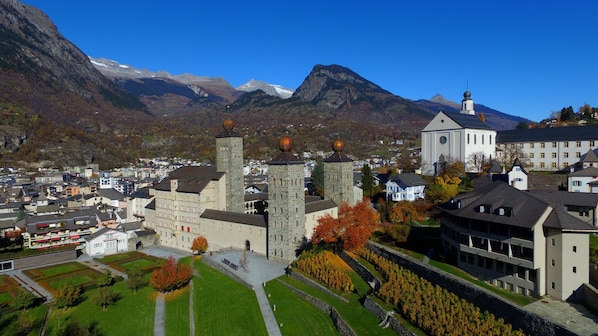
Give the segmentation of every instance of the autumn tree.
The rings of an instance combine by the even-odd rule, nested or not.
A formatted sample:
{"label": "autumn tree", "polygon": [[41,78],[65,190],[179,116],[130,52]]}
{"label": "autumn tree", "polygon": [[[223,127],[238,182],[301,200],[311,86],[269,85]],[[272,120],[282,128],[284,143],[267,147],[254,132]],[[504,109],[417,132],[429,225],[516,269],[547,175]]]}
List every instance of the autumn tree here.
{"label": "autumn tree", "polygon": [[147,283],[147,281],[142,271],[136,268],[131,270],[130,270],[127,275],[127,280],[125,280],[125,285],[132,290],[133,290],[134,294],[136,294],[138,289],[144,287]]}
{"label": "autumn tree", "polygon": [[19,294],[10,301],[10,306],[17,310],[23,310],[32,306],[35,302],[36,298],[31,292],[25,290],[21,290]]}
{"label": "autumn tree", "polygon": [[391,209],[389,213],[389,220],[396,224],[406,224],[413,220],[417,216],[418,212],[412,202],[406,201],[400,201],[395,204]]}
{"label": "autumn tree", "polygon": [[66,308],[75,305],[80,296],[82,292],[82,289],[80,285],[70,284],[64,284],[58,291],[54,297],[56,306],[59,308]]}
{"label": "autumn tree", "polygon": [[199,234],[193,241],[191,248],[192,251],[197,251],[198,254],[204,253],[208,248],[208,243],[207,239],[203,236]]}
{"label": "autumn tree", "polygon": [[328,214],[320,218],[312,236],[312,241],[316,244],[322,242],[326,243],[341,244],[344,249],[351,251],[364,246],[367,240],[378,226],[380,218],[378,212],[373,209],[370,205],[369,199],[365,199],[351,207],[345,203],[341,204],[339,211],[338,218],[334,218]]}
{"label": "autumn tree", "polygon": [[192,268],[188,265],[180,265],[174,257],[169,256],[163,266],[154,270],[150,279],[150,283],[157,291],[164,292],[171,291],[185,286],[190,280],[192,276]]}
{"label": "autumn tree", "polygon": [[119,295],[114,290],[109,287],[100,287],[95,294],[91,299],[93,303],[102,307],[102,310],[106,310],[106,306],[114,304],[118,299]]}
{"label": "autumn tree", "polygon": [[104,271],[106,272],[102,272],[102,273],[96,280],[97,285],[100,287],[110,286],[112,284],[113,280],[113,278],[110,271]]}

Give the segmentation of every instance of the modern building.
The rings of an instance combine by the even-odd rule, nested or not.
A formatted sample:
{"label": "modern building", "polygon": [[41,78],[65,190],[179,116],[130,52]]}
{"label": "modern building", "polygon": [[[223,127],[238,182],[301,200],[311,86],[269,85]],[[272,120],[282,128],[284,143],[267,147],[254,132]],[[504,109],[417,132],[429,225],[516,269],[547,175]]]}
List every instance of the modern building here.
{"label": "modern building", "polygon": [[540,296],[547,295],[562,300],[579,300],[583,294],[580,287],[589,281],[589,234],[598,232],[598,228],[568,214],[561,206],[550,203],[525,191],[518,190],[501,181],[486,183],[476,188],[471,192],[460,194],[450,201],[441,205],[441,234],[445,254],[461,268],[480,279],[501,288],[524,295]]}
{"label": "modern building", "polygon": [[471,92],[465,91],[460,113],[448,113],[440,111],[421,132],[421,161],[422,175],[437,175],[445,164],[457,161],[464,162],[466,172],[480,172],[482,163],[492,160],[495,154],[496,138],[497,132],[481,118],[475,114]]}

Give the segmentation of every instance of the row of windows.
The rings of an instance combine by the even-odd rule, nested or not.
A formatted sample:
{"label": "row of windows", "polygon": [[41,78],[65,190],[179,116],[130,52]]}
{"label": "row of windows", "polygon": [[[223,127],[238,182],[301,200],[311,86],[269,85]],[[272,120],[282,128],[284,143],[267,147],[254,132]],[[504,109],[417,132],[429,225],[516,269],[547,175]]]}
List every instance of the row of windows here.
{"label": "row of windows", "polygon": [[[528,155],[530,159],[536,158],[535,157],[535,153],[529,153]],[[555,152],[551,152],[551,158],[557,158],[557,153]],[[563,157],[565,158],[569,158],[569,152],[563,152]],[[580,158],[582,154],[580,153],[582,152],[575,152],[575,156],[576,158]],[[542,152],[540,154],[540,158],[544,158],[546,157],[546,153]]]}
{"label": "row of windows", "polygon": [[[555,162],[551,162],[551,165],[550,165],[552,169],[556,169],[558,168],[558,164]],[[563,169],[569,167],[569,166],[568,162],[564,162],[561,164],[561,168]],[[545,162],[540,162],[538,166],[540,168],[545,168],[547,167]],[[536,166],[534,162],[529,162],[529,167],[531,168],[535,168]]]}
{"label": "row of windows", "polygon": [[[550,143],[552,148],[557,148],[558,146],[558,142],[554,141]],[[595,147],[595,140],[589,140],[588,143],[590,147]],[[569,141],[563,141],[562,144],[564,148],[568,148],[569,146]],[[582,147],[582,141],[575,141],[575,147]],[[544,142],[540,142],[539,144],[540,148],[546,148],[546,143]],[[529,143],[529,148],[533,148],[535,147],[535,143]],[[518,144],[517,144],[519,148],[523,148],[523,144],[522,143]],[[513,148],[513,144],[511,144],[511,148]]]}
{"label": "row of windows", "polygon": [[[474,134],[473,137],[473,143],[476,144],[477,144],[477,134]],[[483,134],[481,134],[481,144],[484,144],[485,140],[485,135]],[[492,142],[492,136],[490,133],[488,136],[489,140],[489,143],[491,146]],[[470,135],[468,132],[467,137],[467,144],[470,144]]]}

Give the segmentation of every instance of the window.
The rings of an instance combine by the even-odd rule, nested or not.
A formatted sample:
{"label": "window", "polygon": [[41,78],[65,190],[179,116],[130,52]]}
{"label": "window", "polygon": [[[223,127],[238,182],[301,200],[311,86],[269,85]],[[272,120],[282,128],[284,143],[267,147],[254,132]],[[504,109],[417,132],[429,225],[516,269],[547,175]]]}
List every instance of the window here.
{"label": "window", "polygon": [[575,254],[577,251],[577,247],[575,246],[573,246],[572,249]]}
{"label": "window", "polygon": [[543,158],[541,159],[545,158],[545,153],[543,152],[540,153],[540,158]]}
{"label": "window", "polygon": [[551,265],[554,266],[556,265],[555,259],[552,259],[551,261]]}
{"label": "window", "polygon": [[554,246],[556,245],[556,239],[552,238],[551,241],[551,245]]}
{"label": "window", "polygon": [[568,148],[569,147],[569,143],[570,142],[566,141],[564,142],[563,143],[563,147]]}
{"label": "window", "polygon": [[572,269],[573,273],[576,273],[576,266],[573,266]]}
{"label": "window", "polygon": [[556,152],[552,152],[551,155],[552,158],[557,158],[557,153]]}
{"label": "window", "polygon": [[556,162],[552,162],[551,164],[551,168],[556,169],[557,167],[557,163]]}
{"label": "window", "polygon": [[557,147],[557,143],[558,142],[554,141],[552,143],[552,148],[556,148]]}
{"label": "window", "polygon": [[576,158],[580,158],[581,156],[581,152],[576,152],[575,156],[576,154]]}
{"label": "window", "polygon": [[563,155],[564,158],[568,158],[569,157],[569,153],[568,152],[564,152]]}
{"label": "window", "polygon": [[551,288],[554,289],[555,289],[556,285],[555,287],[555,282],[552,282],[551,284]]}
{"label": "window", "polygon": [[581,141],[576,141],[576,147],[581,147]]}
{"label": "window", "polygon": [[569,166],[568,163],[569,162],[563,162],[563,168],[567,168]]}
{"label": "window", "polygon": [[534,168],[535,167],[535,163],[534,162],[530,162],[529,165],[530,168]]}
{"label": "window", "polygon": [[532,159],[534,158],[534,153],[529,153],[529,158]]}
{"label": "window", "polygon": [[545,148],[545,143],[543,142],[540,143],[540,148]]}
{"label": "window", "polygon": [[540,162],[540,168],[545,168],[545,163],[544,162]]}
{"label": "window", "polygon": [[529,148],[534,148],[534,143],[530,143],[529,146]]}
{"label": "window", "polygon": [[589,141],[590,147],[595,147],[595,142],[596,141],[593,140]]}
{"label": "window", "polygon": [[489,135],[489,144],[492,144],[492,135]]}
{"label": "window", "polygon": [[581,186],[582,184],[582,182],[578,180],[574,180],[573,182],[572,180],[572,185],[575,186]]}
{"label": "window", "polygon": [[468,132],[467,137],[467,144],[470,144],[470,135]]}

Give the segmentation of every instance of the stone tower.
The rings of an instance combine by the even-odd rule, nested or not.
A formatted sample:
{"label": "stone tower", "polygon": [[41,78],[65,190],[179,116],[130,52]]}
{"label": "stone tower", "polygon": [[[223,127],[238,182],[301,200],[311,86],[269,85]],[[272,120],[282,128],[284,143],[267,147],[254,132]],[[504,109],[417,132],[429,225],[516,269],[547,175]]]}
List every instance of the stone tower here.
{"label": "stone tower", "polygon": [[244,189],[243,166],[243,139],[241,135],[234,131],[234,124],[232,120],[227,120],[223,123],[224,131],[216,137],[217,172],[226,173],[225,182],[226,180],[226,210],[231,212],[244,213]]}
{"label": "stone tower", "polygon": [[267,244],[268,258],[289,261],[295,259],[297,250],[306,236],[305,219],[304,169],[304,163],[292,153],[293,145],[292,138],[283,135],[279,142],[280,154],[269,163],[268,172],[268,240]]}
{"label": "stone tower", "polygon": [[330,199],[340,206],[341,203],[346,203],[350,206],[355,205],[359,200],[356,199],[353,187],[353,160],[348,157],[344,152],[344,142],[341,140],[335,140],[332,145],[334,152],[331,156],[324,160],[324,189],[325,197]]}

